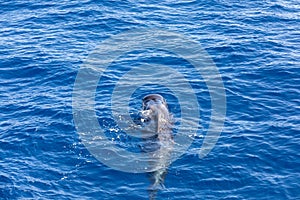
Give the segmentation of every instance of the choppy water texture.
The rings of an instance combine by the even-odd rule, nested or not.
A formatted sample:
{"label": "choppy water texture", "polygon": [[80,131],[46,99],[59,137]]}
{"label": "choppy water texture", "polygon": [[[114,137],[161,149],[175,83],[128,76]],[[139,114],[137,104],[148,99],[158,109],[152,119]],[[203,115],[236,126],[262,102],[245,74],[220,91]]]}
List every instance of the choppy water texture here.
{"label": "choppy water texture", "polygon": [[[103,41],[113,35],[132,29],[159,29],[171,31],[186,35],[199,43],[211,56],[222,75],[227,97],[227,115],[224,129],[217,144],[210,154],[202,160],[197,157],[198,149],[201,145],[209,123],[210,108],[209,93],[201,80],[197,85],[198,74],[190,74],[190,78],[197,95],[201,111],[201,126],[193,144],[184,155],[170,166],[165,183],[166,189],[158,192],[156,199],[300,199],[300,137],[299,133],[300,105],[299,97],[300,83],[300,5],[298,0],[277,0],[249,1],[227,0],[199,1],[132,1],[50,1],[33,0],[29,1],[0,1],[0,8],[0,141],[0,199],[148,199],[149,180],[146,174],[136,174],[121,172],[107,167],[92,156],[81,142],[73,121],[72,108],[72,90],[78,70],[91,51]],[[112,119],[105,119],[104,113],[109,113],[109,94],[112,89],[110,83],[119,79],[121,66],[132,66],[144,63],[162,64],[183,69],[189,68],[189,64],[181,59],[153,49],[151,51],[139,52],[124,55],[112,64],[112,68],[99,83],[106,84],[104,88],[97,87],[97,105],[107,105],[104,110],[98,109],[97,114],[101,126],[107,130],[107,136],[116,139],[120,147],[138,150],[133,146],[136,142],[116,131]],[[176,116],[180,110],[168,88],[157,85],[147,85],[146,89],[142,87],[134,92],[133,97],[142,97],[148,91],[160,91],[170,98],[170,109]],[[134,108],[139,108],[140,100],[133,98],[131,104]]]}

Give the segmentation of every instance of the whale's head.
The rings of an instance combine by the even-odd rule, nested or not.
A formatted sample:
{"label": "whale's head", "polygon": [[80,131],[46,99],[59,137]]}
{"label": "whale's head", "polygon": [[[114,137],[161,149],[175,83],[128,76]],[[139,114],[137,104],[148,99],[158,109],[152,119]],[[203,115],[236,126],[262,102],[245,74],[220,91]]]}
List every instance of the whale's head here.
{"label": "whale's head", "polygon": [[143,110],[155,109],[155,107],[158,107],[163,106],[167,108],[167,104],[166,101],[161,95],[157,94],[148,94],[150,95],[146,95],[143,99]]}
{"label": "whale's head", "polygon": [[147,95],[142,99],[143,103],[141,114],[142,116],[142,122],[146,124],[150,124],[154,123],[157,124],[157,123],[161,124],[163,120],[164,121],[169,121],[170,115],[168,109],[168,107],[166,101],[161,95],[157,94],[151,94]]}

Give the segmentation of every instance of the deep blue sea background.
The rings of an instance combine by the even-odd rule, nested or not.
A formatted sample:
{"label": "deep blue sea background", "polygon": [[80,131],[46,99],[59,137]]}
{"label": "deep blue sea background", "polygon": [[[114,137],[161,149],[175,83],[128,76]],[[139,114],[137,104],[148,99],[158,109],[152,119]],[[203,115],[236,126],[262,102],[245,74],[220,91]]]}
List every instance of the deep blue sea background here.
{"label": "deep blue sea background", "polygon": [[[8,1],[0,0],[0,199],[148,199],[147,189],[150,183],[146,174],[136,174],[121,172],[106,166],[93,157],[81,142],[73,121],[72,106],[72,92],[78,70],[89,54],[106,39],[127,30],[138,29],[162,29],[186,35],[199,43],[211,56],[219,70],[225,86],[227,102],[227,114],[223,131],[216,145],[209,155],[200,160],[197,154],[204,138],[196,137],[193,144],[187,152],[170,166],[165,182],[165,189],[158,192],[158,199],[300,199],[300,43],[300,2],[296,0],[255,0],[241,1],[237,0],[137,1],[132,0],[116,1],[71,1],[63,0],[43,1],[39,0],[21,1],[16,0]],[[201,108],[202,127],[197,134],[204,135],[209,120],[210,106],[204,97],[208,94],[204,85],[203,97],[199,97]],[[139,90],[136,95],[142,95],[146,91]],[[119,62],[128,61],[124,55]],[[176,104],[170,107],[176,112]],[[118,61],[113,66],[118,70]],[[144,53],[148,60],[151,55]],[[153,91],[160,89],[153,86]]]}

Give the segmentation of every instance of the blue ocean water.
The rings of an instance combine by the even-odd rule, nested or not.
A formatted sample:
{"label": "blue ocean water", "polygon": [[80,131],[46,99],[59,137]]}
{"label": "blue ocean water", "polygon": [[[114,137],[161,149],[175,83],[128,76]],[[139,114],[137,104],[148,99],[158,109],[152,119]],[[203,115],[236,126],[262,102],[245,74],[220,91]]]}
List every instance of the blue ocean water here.
{"label": "blue ocean water", "polygon": [[[201,109],[201,126],[191,147],[177,160],[169,166],[164,189],[158,192],[157,199],[300,199],[300,137],[299,133],[300,111],[300,3],[296,0],[269,0],[257,1],[220,0],[204,1],[199,0],[177,1],[173,0],[159,1],[135,1],[131,0],[119,1],[43,1],[39,0],[21,1],[0,1],[0,131],[0,199],[148,199],[148,188],[150,183],[145,173],[127,173],[112,169],[95,159],[82,143],[73,121],[72,102],[73,89],[78,71],[91,52],[106,39],[128,30],[139,29],[161,29],[186,35],[199,43],[209,54],[215,63],[222,77],[226,94],[227,104],[226,120],[219,140],[209,155],[200,160],[197,154],[210,121],[211,107],[207,88],[203,82],[196,84],[199,74],[190,74]],[[160,51],[126,54],[112,64],[111,70],[101,83],[117,80],[122,66],[133,66],[144,62],[160,64],[188,69],[190,63]],[[147,91],[164,93],[169,101],[171,110],[176,117],[180,109],[168,88],[155,84],[136,90],[133,96],[142,97]],[[101,93],[110,94],[113,88],[109,87],[103,90],[98,86],[96,98],[98,105],[106,104],[111,100]],[[115,128],[112,121],[101,121],[102,110],[96,110],[102,128]],[[129,103],[138,108],[140,102],[138,98]],[[124,139],[128,144],[132,141]]]}

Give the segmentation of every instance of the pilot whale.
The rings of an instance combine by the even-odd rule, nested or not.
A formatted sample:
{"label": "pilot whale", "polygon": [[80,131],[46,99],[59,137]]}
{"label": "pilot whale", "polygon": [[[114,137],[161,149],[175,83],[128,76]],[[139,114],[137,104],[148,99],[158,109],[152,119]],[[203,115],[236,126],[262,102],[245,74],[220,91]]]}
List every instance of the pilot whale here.
{"label": "pilot whale", "polygon": [[165,99],[161,95],[157,94],[149,94],[142,99],[142,103],[141,120],[147,128],[143,132],[152,132],[152,137],[148,138],[152,143],[156,144],[156,148],[150,152],[151,160],[149,164],[156,170],[149,173],[149,177],[151,181],[151,186],[149,190],[149,195],[151,200],[155,200],[157,192],[159,188],[163,187],[164,180],[167,173],[167,169],[171,162],[171,155],[173,150],[174,142],[172,131],[173,123],[173,118],[170,112],[169,112],[167,103]]}

